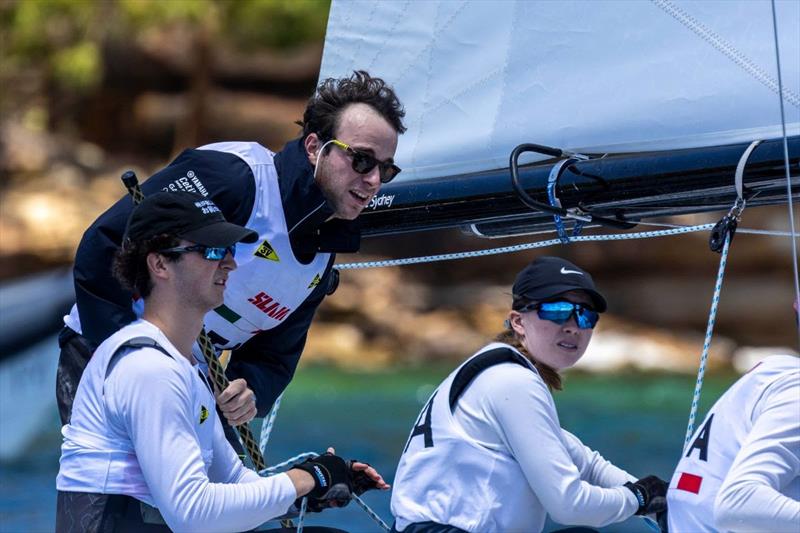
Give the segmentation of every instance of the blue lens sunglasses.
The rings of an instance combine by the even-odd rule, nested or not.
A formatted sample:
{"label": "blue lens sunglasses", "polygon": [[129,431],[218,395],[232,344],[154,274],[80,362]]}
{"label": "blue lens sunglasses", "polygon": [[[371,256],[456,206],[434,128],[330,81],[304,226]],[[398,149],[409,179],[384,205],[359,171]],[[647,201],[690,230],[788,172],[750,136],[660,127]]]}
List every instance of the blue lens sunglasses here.
{"label": "blue lens sunglasses", "polygon": [[201,253],[206,260],[213,261],[221,261],[230,252],[231,256],[235,257],[235,244],[227,247],[211,247],[197,244],[195,245],[174,247],[162,250],[159,252],[168,253],[185,253],[196,252]]}
{"label": "blue lens sunglasses", "polygon": [[518,311],[521,312],[527,312],[536,310],[539,318],[543,320],[547,320],[555,323],[561,325],[565,323],[574,315],[576,323],[580,329],[593,329],[599,320],[599,313],[587,307],[583,304],[578,304],[564,300],[557,301],[529,304]]}

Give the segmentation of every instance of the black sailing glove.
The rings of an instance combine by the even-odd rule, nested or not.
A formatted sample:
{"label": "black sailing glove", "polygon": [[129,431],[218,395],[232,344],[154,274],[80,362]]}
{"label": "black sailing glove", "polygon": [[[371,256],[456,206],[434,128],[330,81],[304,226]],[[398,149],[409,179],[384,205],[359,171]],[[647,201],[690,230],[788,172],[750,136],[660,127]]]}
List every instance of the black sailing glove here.
{"label": "black sailing glove", "polygon": [[293,467],[307,472],[312,475],[316,486],[308,495],[308,511],[317,512],[332,506],[335,501],[337,507],[344,507],[350,502],[352,492],[349,463],[337,456],[327,453],[304,462]]}
{"label": "black sailing glove", "polygon": [[668,486],[668,483],[653,475],[651,475],[640,479],[633,483],[627,482],[624,486],[633,492],[638,501],[639,505],[636,515],[646,515],[658,513],[665,511],[667,507],[666,495]]}
{"label": "black sailing glove", "polygon": [[376,481],[371,478],[363,471],[356,471],[352,469],[353,463],[357,462],[371,466],[371,465],[362,461],[354,460],[350,460],[348,463],[352,492],[357,495],[360,496],[369,490],[376,489],[377,487]]}

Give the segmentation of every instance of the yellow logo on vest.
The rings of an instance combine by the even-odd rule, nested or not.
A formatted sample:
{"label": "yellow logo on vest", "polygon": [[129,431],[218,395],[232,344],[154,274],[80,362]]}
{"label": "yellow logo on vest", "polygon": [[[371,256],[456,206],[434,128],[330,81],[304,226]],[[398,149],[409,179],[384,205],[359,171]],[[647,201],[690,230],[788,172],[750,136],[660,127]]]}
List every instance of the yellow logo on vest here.
{"label": "yellow logo on vest", "polygon": [[205,422],[208,419],[209,413],[208,409],[205,406],[201,405],[200,415],[199,422],[201,424]]}
{"label": "yellow logo on vest", "polygon": [[254,253],[255,256],[277,262],[281,261],[280,260],[277,254],[270,244],[267,240],[264,240]]}
{"label": "yellow logo on vest", "polygon": [[315,287],[318,286],[321,281],[320,275],[318,274],[317,273],[307,288],[310,289]]}

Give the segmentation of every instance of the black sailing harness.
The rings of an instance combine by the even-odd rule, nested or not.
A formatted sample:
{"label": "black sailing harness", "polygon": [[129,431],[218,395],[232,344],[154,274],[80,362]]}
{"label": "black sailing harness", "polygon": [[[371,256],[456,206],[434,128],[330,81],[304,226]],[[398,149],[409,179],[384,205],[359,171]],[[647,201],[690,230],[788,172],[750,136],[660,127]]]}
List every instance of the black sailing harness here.
{"label": "black sailing harness", "polygon": [[[57,491],[56,533],[163,533],[171,531],[161,515],[158,509],[127,495]],[[135,337],[120,345],[109,361],[109,370],[114,359],[124,348],[153,348],[172,358],[171,354],[154,340],[148,337]],[[204,375],[200,371],[201,379],[210,387]]]}
{"label": "black sailing harness", "polygon": [[489,368],[496,365],[508,362],[518,364],[530,370],[530,366],[523,356],[509,348],[495,348],[474,357],[462,366],[454,378],[450,387],[449,404],[451,412],[454,412],[457,401],[461,397],[472,382],[480,373]]}

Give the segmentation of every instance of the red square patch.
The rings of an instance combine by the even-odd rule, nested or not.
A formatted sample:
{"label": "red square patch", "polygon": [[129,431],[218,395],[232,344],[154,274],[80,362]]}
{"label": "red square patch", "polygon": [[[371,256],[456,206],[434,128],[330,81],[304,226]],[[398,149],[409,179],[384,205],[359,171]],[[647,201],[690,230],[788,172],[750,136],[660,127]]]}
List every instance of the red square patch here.
{"label": "red square patch", "polygon": [[682,472],[677,484],[677,489],[686,491],[698,494],[700,489],[703,478],[700,476]]}

